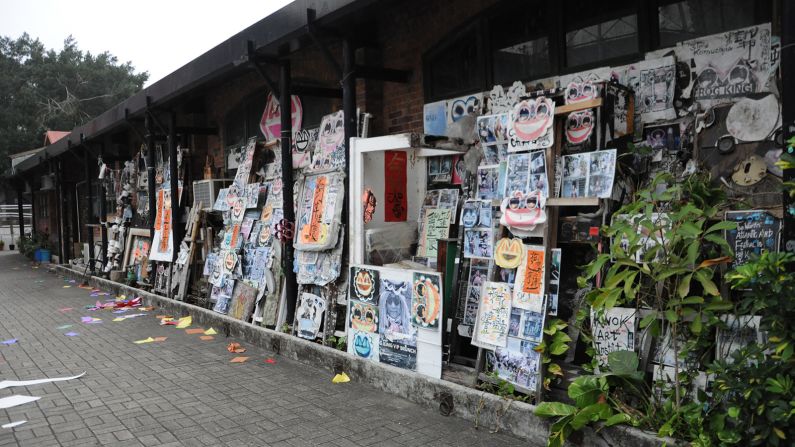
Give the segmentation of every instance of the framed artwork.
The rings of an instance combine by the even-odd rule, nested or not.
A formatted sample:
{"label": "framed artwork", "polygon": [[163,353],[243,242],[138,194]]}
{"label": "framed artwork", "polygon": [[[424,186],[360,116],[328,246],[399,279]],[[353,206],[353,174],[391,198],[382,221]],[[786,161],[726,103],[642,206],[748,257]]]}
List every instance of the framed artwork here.
{"label": "framed artwork", "polygon": [[151,246],[151,241],[149,229],[143,229],[133,228],[128,230],[128,234],[125,249],[122,269],[124,270],[131,265],[138,264],[140,260],[147,257]]}

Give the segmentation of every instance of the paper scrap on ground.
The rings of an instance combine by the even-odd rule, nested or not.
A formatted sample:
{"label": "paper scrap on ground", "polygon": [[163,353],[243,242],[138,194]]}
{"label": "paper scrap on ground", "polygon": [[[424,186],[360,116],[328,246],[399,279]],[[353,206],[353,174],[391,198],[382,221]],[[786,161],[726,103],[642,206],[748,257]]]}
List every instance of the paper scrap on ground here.
{"label": "paper scrap on ground", "polygon": [[0,381],[0,389],[3,389],[11,387],[36,385],[38,384],[62,381],[71,380],[79,378],[86,374],[86,371],[78,375],[69,377],[54,378],[38,379],[23,381],[18,381],[8,380]]}
{"label": "paper scrap on ground", "polygon": [[168,338],[166,337],[155,337],[154,340],[154,342],[161,342],[166,340]]}
{"label": "paper scrap on ground", "polygon": [[208,340],[212,340],[215,338],[212,336],[207,335],[203,335],[199,337],[201,338],[199,339],[207,341]]}
{"label": "paper scrap on ground", "polygon": [[237,353],[242,353],[246,351],[246,349],[236,342],[232,342],[227,346],[227,350],[230,352]]}
{"label": "paper scrap on ground", "polygon": [[64,285],[63,288],[69,288],[72,286],[68,285]]}
{"label": "paper scrap on ground", "polygon": [[139,307],[138,310],[142,312],[152,311],[155,309],[154,306],[147,306],[145,307]]}
{"label": "paper scrap on ground", "polygon": [[35,401],[41,398],[39,397],[19,395],[13,395],[0,399],[0,409],[4,409],[13,407]]}
{"label": "paper scrap on ground", "polygon": [[23,424],[27,422],[26,420],[20,420],[22,421],[17,421],[9,423],[2,425],[2,428],[13,428]]}
{"label": "paper scrap on ground", "polygon": [[187,329],[185,330],[186,334],[195,334],[204,333],[205,331],[204,329],[200,328],[194,328],[192,329]]}
{"label": "paper scrap on ground", "polygon": [[350,378],[348,377],[346,373],[342,372],[344,373],[337,374],[332,380],[333,383],[345,383],[350,382]]}
{"label": "paper scrap on ground", "polygon": [[265,359],[265,362],[269,364],[274,364],[277,362],[272,358],[267,358],[269,359]]}
{"label": "paper scrap on ground", "polygon": [[234,358],[229,362],[232,363],[242,363],[248,360],[249,358],[250,357],[243,356],[239,356]]}
{"label": "paper scrap on ground", "polygon": [[180,318],[178,323],[176,327],[178,329],[184,329],[188,327],[192,324],[192,319],[191,315],[186,317]]}
{"label": "paper scrap on ground", "polygon": [[64,334],[65,336],[74,337],[79,335],[78,333],[74,332],[68,332]]}
{"label": "paper scrap on ground", "polygon": [[142,340],[138,340],[133,343],[138,344],[150,343],[155,341],[155,339],[151,337],[149,337],[147,338]]}
{"label": "paper scrap on ground", "polygon": [[57,327],[58,330],[63,330],[71,328],[74,325],[70,324],[67,324]]}
{"label": "paper scrap on ground", "polygon": [[73,310],[73,308],[69,307],[65,308],[62,308],[58,310],[61,312],[67,312]]}
{"label": "paper scrap on ground", "polygon": [[102,320],[100,318],[96,318],[88,316],[85,316],[81,318],[81,322],[88,324],[94,324],[101,323]]}
{"label": "paper scrap on ground", "polygon": [[17,343],[18,340],[16,339],[10,339],[0,342],[0,344],[6,345],[9,345]]}
{"label": "paper scrap on ground", "polygon": [[216,335],[217,333],[217,331],[213,328],[211,328],[205,331],[204,332],[205,335]]}

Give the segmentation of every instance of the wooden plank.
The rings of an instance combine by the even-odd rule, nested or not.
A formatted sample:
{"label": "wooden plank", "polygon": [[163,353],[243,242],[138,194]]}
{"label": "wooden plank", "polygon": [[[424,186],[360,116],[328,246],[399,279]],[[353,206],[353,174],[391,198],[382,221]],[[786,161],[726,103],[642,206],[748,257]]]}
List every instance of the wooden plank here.
{"label": "wooden plank", "polygon": [[558,207],[561,206],[599,206],[599,198],[595,197],[573,198],[555,198],[549,197],[546,202],[546,206]]}
{"label": "wooden plank", "polygon": [[599,107],[601,107],[603,103],[603,98],[596,98],[591,100],[590,100],[573,104],[568,104],[560,106],[555,106],[555,115],[561,115],[583,110]]}

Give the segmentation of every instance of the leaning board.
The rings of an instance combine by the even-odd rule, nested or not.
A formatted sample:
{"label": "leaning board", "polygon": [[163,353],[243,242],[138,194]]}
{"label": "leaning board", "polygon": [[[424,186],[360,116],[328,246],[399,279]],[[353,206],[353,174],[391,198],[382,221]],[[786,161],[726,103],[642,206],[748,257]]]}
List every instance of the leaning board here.
{"label": "leaning board", "polygon": [[346,322],[348,333],[348,352],[357,357],[415,371],[434,378],[441,378],[442,360],[443,299],[442,280],[440,273],[414,270],[407,270],[364,265],[352,265],[350,269],[347,318]]}

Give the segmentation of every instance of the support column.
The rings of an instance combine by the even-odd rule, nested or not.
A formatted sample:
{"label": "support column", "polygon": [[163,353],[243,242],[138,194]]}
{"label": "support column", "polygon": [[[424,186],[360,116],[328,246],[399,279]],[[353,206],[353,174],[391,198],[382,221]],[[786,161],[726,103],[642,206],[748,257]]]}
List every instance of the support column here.
{"label": "support column", "polygon": [[[100,180],[99,199],[100,206],[99,215],[99,219],[101,239],[102,246],[100,252],[100,258],[102,266],[101,271],[104,272],[104,268],[107,262],[107,246],[108,242],[107,235],[107,224],[106,220],[107,214],[105,197],[106,199],[105,182]],[[104,143],[100,145],[100,159],[103,159],[104,153]]]}
{"label": "support column", "polygon": [[150,240],[154,240],[154,228],[156,213],[156,206],[155,159],[154,155],[155,145],[155,141],[154,124],[147,109],[145,117],[146,138],[147,142],[147,174],[148,188],[149,220]]}
{"label": "support column", "polygon": [[[84,173],[86,184],[86,201],[87,199],[86,207],[88,219],[86,223],[91,224],[95,223],[94,221],[93,206],[93,185],[91,173],[91,159],[88,148],[84,145]],[[89,260],[90,269],[92,276],[95,272],[95,266],[93,260],[95,259],[94,244],[94,234],[93,227],[87,226],[87,237]]]}
{"label": "support column", "polygon": [[[285,221],[295,223],[295,215],[293,199],[292,146],[292,108],[290,79],[291,73],[290,60],[284,60],[280,67],[280,79],[279,100],[281,111],[281,136],[280,134],[283,192],[283,209]],[[283,255],[283,270],[285,277],[286,321],[293,323],[297,297],[297,285],[293,265],[294,251],[292,241],[285,241]]]}
{"label": "support column", "polygon": [[[20,238],[23,238],[25,234],[25,227],[23,207],[23,188],[18,185],[16,190],[17,198],[18,223],[19,228]],[[13,242],[18,246],[20,245]]]}
{"label": "support column", "polygon": [[176,261],[182,239],[182,210],[180,204],[178,156],[176,134],[176,112],[171,112],[169,122],[169,133],[168,137],[170,180],[171,200],[171,213],[172,245],[173,249],[172,262]]}
{"label": "support column", "polygon": [[55,166],[55,175],[56,197],[56,209],[57,231],[59,242],[58,250],[59,258],[59,263],[64,263],[66,252],[66,247],[64,226],[64,212],[63,203],[64,201],[60,161],[56,160],[51,161]]}

